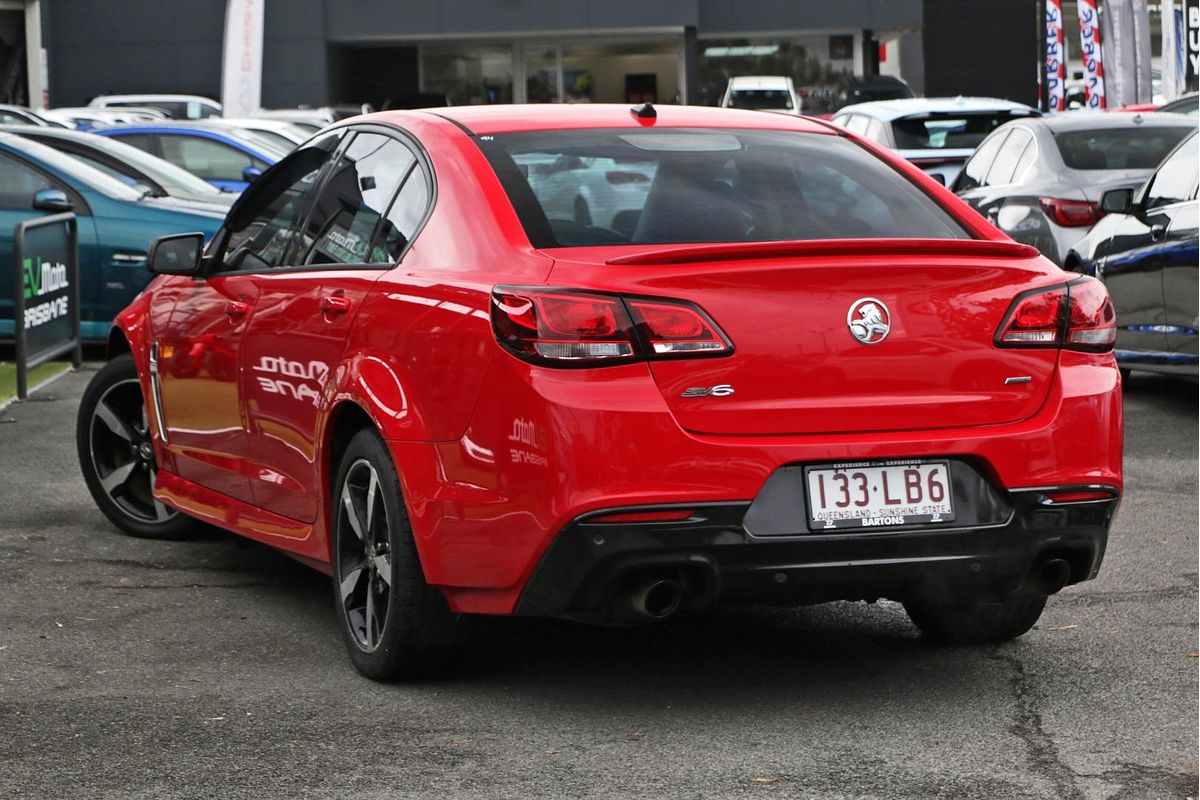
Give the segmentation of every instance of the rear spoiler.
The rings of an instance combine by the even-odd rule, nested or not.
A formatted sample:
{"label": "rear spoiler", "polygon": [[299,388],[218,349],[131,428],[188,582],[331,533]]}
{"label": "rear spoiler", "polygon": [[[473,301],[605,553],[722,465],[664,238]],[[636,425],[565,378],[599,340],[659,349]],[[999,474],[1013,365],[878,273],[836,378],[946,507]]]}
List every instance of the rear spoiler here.
{"label": "rear spoiler", "polygon": [[907,255],[1019,258],[1033,258],[1040,254],[1033,246],[1011,241],[956,239],[830,239],[826,240],[721,243],[672,247],[610,258],[606,263],[610,265],[641,266],[737,260],[842,256]]}

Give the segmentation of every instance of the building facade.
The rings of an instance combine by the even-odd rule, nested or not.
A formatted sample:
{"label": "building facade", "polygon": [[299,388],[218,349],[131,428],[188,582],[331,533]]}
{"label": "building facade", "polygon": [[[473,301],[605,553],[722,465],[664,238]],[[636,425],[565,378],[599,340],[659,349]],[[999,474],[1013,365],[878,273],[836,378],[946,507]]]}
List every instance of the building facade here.
{"label": "building facade", "polygon": [[[978,35],[958,36],[973,30],[971,19],[986,7],[996,21],[1010,26],[1017,6],[1032,15],[1030,0],[950,4],[933,0],[550,0],[265,0],[263,102],[266,107],[371,103],[376,107],[509,102],[661,102],[716,103],[730,75],[765,74],[792,76],[809,112],[822,113],[854,79],[877,74],[904,77],[919,94],[925,90],[926,67],[943,43],[978,52]],[[48,54],[49,98],[52,106],[81,105],[97,94],[136,92],[183,92],[218,95],[225,0],[41,0],[42,34]],[[1032,61],[1010,91],[990,92],[1031,102]],[[1036,19],[1020,28],[1034,59]],[[927,37],[929,8],[935,10],[938,42]],[[969,76],[961,75],[959,93],[972,93]]]}

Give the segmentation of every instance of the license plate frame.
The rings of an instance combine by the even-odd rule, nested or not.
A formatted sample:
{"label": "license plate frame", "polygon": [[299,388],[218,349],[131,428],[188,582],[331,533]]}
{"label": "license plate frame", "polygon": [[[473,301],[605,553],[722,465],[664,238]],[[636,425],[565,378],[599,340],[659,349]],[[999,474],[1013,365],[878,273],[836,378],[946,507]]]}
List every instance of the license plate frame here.
{"label": "license plate frame", "polygon": [[[904,459],[887,461],[847,462],[808,465],[804,469],[805,509],[809,531],[816,533],[839,533],[851,531],[874,532],[917,525],[938,527],[954,521],[956,510],[951,462],[947,459]],[[834,508],[831,493],[841,497],[841,483],[830,477],[834,473],[846,474],[851,487],[850,494],[861,497],[861,482],[850,475],[862,473],[867,482],[869,502],[866,506],[858,506],[853,503],[842,509]],[[907,502],[904,470],[916,470],[920,475],[922,500],[914,503]],[[935,493],[928,484],[932,473],[944,489],[944,501],[929,501],[926,495]],[[820,478],[823,474],[827,477],[825,505],[820,504]],[[869,496],[901,499],[897,506],[871,500]],[[881,512],[876,514],[855,514],[857,510],[877,510]],[[889,476],[885,484],[882,475]]]}

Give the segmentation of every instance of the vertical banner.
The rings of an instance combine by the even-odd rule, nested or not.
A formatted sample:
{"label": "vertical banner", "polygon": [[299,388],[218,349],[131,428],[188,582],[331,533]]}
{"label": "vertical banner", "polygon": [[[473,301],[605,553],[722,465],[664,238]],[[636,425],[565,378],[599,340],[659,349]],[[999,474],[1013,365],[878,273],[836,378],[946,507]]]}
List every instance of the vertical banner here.
{"label": "vertical banner", "polygon": [[226,12],[223,48],[221,103],[225,117],[241,117],[250,116],[261,108],[262,60],[264,24],[264,0],[228,0]]}
{"label": "vertical banner", "polygon": [[1067,55],[1065,47],[1062,0],[1046,0],[1045,33],[1045,52],[1046,56],[1044,84],[1046,88],[1047,106],[1050,113],[1057,113],[1065,110],[1066,102],[1065,84]]}
{"label": "vertical banner", "polygon": [[[1184,41],[1185,60],[1184,81],[1184,90],[1189,91],[1196,91],[1200,85],[1200,0],[1182,0],[1184,8],[1182,37]],[[1177,31],[1177,36],[1182,32]]]}
{"label": "vertical banner", "polygon": [[1146,0],[1104,0],[1100,23],[1103,41],[1102,45],[1106,104],[1112,108],[1141,103],[1149,103],[1152,99],[1149,12]]}
{"label": "vertical banner", "polygon": [[1099,22],[1098,0],[1078,0],[1078,12],[1080,28],[1080,35],[1085,91],[1085,108],[1098,110],[1107,108],[1105,91],[1104,70],[1101,47],[1101,34]]}
{"label": "vertical banner", "polygon": [[1177,0],[1161,0],[1162,95],[1168,102],[1184,93],[1186,68],[1183,30],[1183,10]]}

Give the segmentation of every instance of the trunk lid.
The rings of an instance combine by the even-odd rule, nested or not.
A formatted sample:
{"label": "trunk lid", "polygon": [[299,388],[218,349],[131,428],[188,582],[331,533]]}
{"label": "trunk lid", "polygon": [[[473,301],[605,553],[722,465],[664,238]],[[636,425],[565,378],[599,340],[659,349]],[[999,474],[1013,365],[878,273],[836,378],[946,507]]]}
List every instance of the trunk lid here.
{"label": "trunk lid", "polygon": [[[1036,285],[1053,285],[1064,278],[1032,249],[1015,243],[962,240],[869,240],[645,248],[573,248],[548,251],[558,259],[551,280],[555,284],[688,300],[704,309],[732,341],[735,352],[725,357],[652,361],[649,369],[676,421],[689,432],[724,435],[778,435],[893,431],[1001,424],[1029,418],[1040,408],[1048,392],[1058,358],[1058,351],[996,348],[992,339],[1016,295]],[[715,387],[733,388],[708,394]]]}

